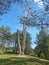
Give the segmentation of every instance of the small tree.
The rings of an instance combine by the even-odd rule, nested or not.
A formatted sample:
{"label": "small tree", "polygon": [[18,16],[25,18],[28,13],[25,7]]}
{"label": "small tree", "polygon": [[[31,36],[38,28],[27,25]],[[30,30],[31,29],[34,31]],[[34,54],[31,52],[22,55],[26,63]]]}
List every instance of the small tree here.
{"label": "small tree", "polygon": [[5,47],[5,44],[8,40],[10,44],[11,38],[10,27],[8,26],[3,26],[1,27],[0,28],[0,36],[2,47],[1,47],[3,51]]}

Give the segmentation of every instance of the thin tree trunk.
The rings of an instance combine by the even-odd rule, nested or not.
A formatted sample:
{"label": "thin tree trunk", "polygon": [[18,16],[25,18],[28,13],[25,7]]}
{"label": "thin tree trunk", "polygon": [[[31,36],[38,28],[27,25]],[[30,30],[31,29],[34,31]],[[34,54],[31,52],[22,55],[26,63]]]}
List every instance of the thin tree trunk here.
{"label": "thin tree trunk", "polygon": [[18,35],[18,44],[19,48],[18,46],[19,50],[19,54],[21,54],[21,49],[20,38],[19,31],[17,29]]}
{"label": "thin tree trunk", "polygon": [[15,54],[17,52],[16,49],[16,40],[15,43]]}
{"label": "thin tree trunk", "polygon": [[5,43],[3,38],[2,40],[2,45],[1,49],[3,52],[4,48],[4,45]]}

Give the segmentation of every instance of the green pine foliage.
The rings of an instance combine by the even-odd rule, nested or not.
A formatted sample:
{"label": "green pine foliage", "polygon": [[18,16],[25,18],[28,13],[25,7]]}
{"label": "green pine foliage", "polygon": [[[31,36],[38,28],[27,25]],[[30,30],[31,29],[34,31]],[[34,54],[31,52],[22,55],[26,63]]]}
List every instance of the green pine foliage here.
{"label": "green pine foliage", "polygon": [[49,53],[49,34],[47,34],[45,30],[41,30],[37,36],[36,42],[34,42],[38,45],[35,47],[35,55],[36,53],[38,57],[49,59],[49,55],[48,57]]}

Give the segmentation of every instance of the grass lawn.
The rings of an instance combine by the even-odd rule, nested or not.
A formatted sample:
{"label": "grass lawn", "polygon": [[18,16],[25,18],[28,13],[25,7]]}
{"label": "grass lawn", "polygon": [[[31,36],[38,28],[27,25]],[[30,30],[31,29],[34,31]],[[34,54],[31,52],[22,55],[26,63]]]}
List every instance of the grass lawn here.
{"label": "grass lawn", "polygon": [[3,55],[0,55],[0,65],[49,65],[49,60],[41,59],[36,57],[30,56],[24,56],[16,55],[7,54]]}

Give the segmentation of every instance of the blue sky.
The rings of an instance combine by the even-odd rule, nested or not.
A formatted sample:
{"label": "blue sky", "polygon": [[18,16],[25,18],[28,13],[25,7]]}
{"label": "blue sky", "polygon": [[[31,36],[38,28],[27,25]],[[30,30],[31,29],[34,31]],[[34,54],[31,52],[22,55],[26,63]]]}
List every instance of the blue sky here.
{"label": "blue sky", "polygon": [[[16,3],[12,5],[10,11],[7,12],[9,13],[2,15],[4,16],[0,16],[0,19],[2,19],[0,22],[0,26],[5,25],[6,26],[7,25],[11,27],[11,32],[14,33],[12,32],[16,32],[17,28],[18,29],[22,30],[23,29],[23,25],[21,24],[20,23],[18,16],[19,16],[23,15],[23,11],[20,5],[16,5]],[[27,28],[28,32],[31,34],[32,40],[32,42],[33,44],[36,39],[36,36],[39,31],[37,29],[33,28]],[[39,10],[37,9],[42,9],[43,5],[43,3],[40,3],[39,0],[33,0],[35,1],[34,5],[33,3],[34,9]],[[34,44],[32,45],[33,49],[36,45]],[[40,4],[40,5],[39,6],[39,4]]]}

